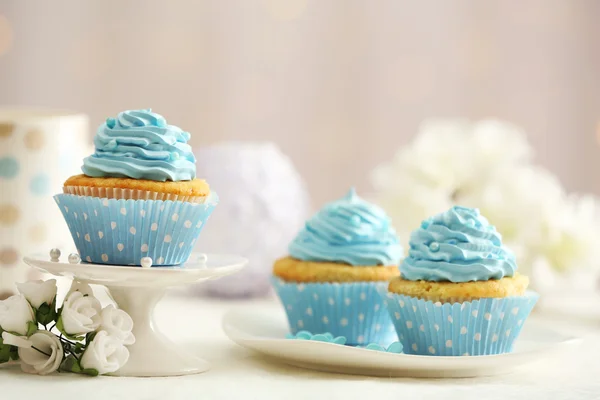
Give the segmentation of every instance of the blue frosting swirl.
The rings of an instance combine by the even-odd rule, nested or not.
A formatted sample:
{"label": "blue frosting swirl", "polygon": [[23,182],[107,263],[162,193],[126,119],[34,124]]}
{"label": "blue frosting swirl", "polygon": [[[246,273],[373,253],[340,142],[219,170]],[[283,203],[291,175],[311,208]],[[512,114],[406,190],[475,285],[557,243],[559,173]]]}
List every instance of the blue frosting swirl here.
{"label": "blue frosting swirl", "polygon": [[84,159],[82,170],[86,175],[93,177],[125,177],[158,181],[176,181],[191,180],[195,178],[196,174],[195,158],[187,142],[190,138],[190,134],[173,125],[168,125],[163,116],[148,110],[130,110],[119,113],[116,119],[110,117],[98,128],[94,140],[96,150],[94,154]]}
{"label": "blue frosting swirl", "polygon": [[289,246],[289,253],[294,258],[306,261],[340,262],[356,266],[391,265],[397,265],[402,257],[403,251],[396,233],[390,224],[390,220],[381,208],[359,198],[352,188],[347,195],[340,200],[325,205],[319,212],[306,222],[305,226]]}
{"label": "blue frosting swirl", "polygon": [[514,255],[502,245],[502,238],[493,225],[489,224],[486,218],[480,215],[479,210],[465,207],[456,206],[447,211],[422,222],[421,226],[411,234],[409,255],[404,260],[400,268],[402,277],[408,280],[445,281],[456,282],[481,281],[514,276],[517,267]]}

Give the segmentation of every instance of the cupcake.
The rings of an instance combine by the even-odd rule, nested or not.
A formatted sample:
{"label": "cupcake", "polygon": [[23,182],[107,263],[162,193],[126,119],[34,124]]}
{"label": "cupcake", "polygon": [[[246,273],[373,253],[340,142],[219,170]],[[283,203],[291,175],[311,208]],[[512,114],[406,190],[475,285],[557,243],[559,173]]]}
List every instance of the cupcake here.
{"label": "cupcake", "polygon": [[211,193],[209,186],[204,180],[196,178],[195,158],[188,143],[190,134],[173,125],[168,125],[164,117],[149,110],[122,111],[116,118],[109,118],[98,129],[94,139],[95,153],[84,159],[82,168],[83,174],[70,177],[64,184],[63,193],[54,197],[66,221],[82,260],[95,263],[123,265],[140,265],[142,257],[151,257],[155,266],[180,264],[187,260],[195,242],[208,217],[218,202],[217,193]]}
{"label": "cupcake", "polygon": [[511,351],[525,321],[539,297],[536,293],[526,290],[529,282],[528,278],[518,273],[514,255],[502,243],[502,237],[476,209],[457,206],[424,221],[411,235],[409,253],[400,266],[401,276],[391,280],[387,291],[381,291],[406,354],[449,356],[501,354]]}
{"label": "cupcake", "polygon": [[344,198],[327,204],[308,221],[289,247],[289,256],[276,261],[273,270],[273,285],[286,311],[291,332],[295,335],[298,331],[306,330],[316,334],[328,332],[335,336],[345,336],[349,345],[372,343],[387,345],[397,340],[393,325],[378,293],[378,288],[386,289],[391,278],[400,275],[397,266],[402,256],[402,249],[397,236],[390,224],[390,220],[382,209],[359,198],[353,189]]}

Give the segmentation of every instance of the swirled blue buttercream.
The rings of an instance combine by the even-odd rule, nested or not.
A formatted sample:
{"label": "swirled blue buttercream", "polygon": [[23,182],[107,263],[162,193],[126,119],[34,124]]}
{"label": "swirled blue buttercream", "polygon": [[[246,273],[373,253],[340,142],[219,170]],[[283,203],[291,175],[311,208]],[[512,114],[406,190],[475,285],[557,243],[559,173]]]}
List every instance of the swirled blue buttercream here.
{"label": "swirled blue buttercream", "polygon": [[409,251],[400,268],[402,277],[408,280],[445,281],[456,282],[481,281],[514,276],[517,267],[514,255],[502,245],[502,238],[493,225],[489,224],[486,218],[480,215],[479,210],[465,207],[456,206],[448,210],[422,222],[421,227],[411,233]]}
{"label": "swirled blue buttercream", "polygon": [[337,262],[344,263],[356,266],[391,265],[397,265],[402,257],[403,251],[396,233],[390,224],[390,220],[381,208],[365,201],[358,197],[352,188],[344,198],[327,204],[309,220],[289,246],[289,254],[294,258],[306,261]]}
{"label": "swirled blue buttercream", "polygon": [[118,114],[117,118],[109,118],[98,129],[94,139],[95,153],[85,159],[81,170],[87,175],[93,177],[125,177],[158,181],[181,181],[194,179],[196,175],[195,158],[187,142],[190,138],[190,134],[173,125],[168,125],[165,119],[160,115],[148,109],[124,111]]}

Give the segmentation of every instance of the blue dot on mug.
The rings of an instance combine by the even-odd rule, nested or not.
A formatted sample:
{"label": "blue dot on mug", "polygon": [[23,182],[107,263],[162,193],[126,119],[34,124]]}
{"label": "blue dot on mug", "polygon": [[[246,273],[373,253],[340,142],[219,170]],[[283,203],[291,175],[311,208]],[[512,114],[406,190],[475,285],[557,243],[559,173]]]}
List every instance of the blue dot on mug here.
{"label": "blue dot on mug", "polygon": [[31,179],[30,184],[30,191],[35,195],[47,195],[50,191],[50,179],[48,175],[44,173],[41,173],[36,175]]}
{"label": "blue dot on mug", "polygon": [[20,168],[19,163],[15,158],[11,157],[4,157],[0,159],[0,177],[4,178],[11,179],[17,176]]}

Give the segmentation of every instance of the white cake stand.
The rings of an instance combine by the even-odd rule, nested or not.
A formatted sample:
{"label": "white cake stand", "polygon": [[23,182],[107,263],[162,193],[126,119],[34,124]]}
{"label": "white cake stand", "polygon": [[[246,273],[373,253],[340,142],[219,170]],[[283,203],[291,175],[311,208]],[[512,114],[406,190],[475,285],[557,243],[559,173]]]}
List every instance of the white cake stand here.
{"label": "white cake stand", "polygon": [[113,375],[143,377],[174,376],[201,373],[209,369],[209,363],[190,354],[158,331],[154,319],[154,308],[169,287],[215,279],[237,272],[247,263],[246,259],[238,256],[210,254],[204,255],[192,254],[188,262],[179,266],[142,268],[143,267],[104,265],[87,263],[71,264],[65,261],[51,261],[48,255],[35,254],[24,258],[24,262],[31,266],[54,275],[69,277],[85,283],[101,285],[105,286],[121,309],[127,312],[134,321],[133,333],[136,339],[135,343],[128,347],[130,357],[127,363]]}

